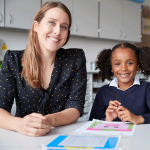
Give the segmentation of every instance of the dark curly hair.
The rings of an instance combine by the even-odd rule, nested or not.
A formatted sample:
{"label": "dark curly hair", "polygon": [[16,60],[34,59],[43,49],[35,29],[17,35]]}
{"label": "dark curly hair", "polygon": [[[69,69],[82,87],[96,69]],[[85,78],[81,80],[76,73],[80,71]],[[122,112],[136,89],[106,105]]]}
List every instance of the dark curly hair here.
{"label": "dark curly hair", "polygon": [[112,80],[113,74],[111,71],[112,70],[111,63],[111,57],[113,52],[118,48],[128,48],[134,51],[137,57],[137,62],[139,65],[141,72],[142,73],[146,76],[148,77],[150,74],[150,47],[144,46],[146,47],[142,46],[144,47],[139,47],[139,48],[134,45],[130,43],[122,43],[118,44],[111,49],[113,50],[109,49],[105,49],[98,54],[97,59],[97,63],[96,61],[97,67],[95,68],[100,70],[99,73],[100,76],[102,81],[102,83],[105,79]]}

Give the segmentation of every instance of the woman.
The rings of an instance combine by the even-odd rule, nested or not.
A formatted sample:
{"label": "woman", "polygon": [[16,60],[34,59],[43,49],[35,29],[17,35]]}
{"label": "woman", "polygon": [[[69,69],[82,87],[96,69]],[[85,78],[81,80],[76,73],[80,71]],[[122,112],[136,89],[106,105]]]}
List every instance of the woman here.
{"label": "woman", "polygon": [[[40,136],[44,135],[50,131],[52,127],[69,124],[75,122],[82,115],[84,103],[86,87],[86,75],[85,56],[83,50],[79,49],[64,49],[60,47],[65,45],[69,39],[70,35],[71,15],[66,6],[59,2],[47,2],[40,8],[35,17],[30,33],[27,47],[26,47],[25,51],[12,51],[8,50],[5,55],[0,76],[0,127],[9,130],[13,130],[25,135],[32,136]],[[11,109],[14,99],[15,96],[17,109],[15,117],[10,114]]]}

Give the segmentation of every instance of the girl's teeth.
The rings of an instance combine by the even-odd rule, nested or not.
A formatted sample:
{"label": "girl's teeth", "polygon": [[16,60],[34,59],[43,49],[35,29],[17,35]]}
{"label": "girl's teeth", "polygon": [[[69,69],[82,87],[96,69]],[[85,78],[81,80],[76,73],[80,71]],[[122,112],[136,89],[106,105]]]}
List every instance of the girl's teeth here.
{"label": "girl's teeth", "polygon": [[130,74],[119,74],[124,77],[125,77],[129,75]]}

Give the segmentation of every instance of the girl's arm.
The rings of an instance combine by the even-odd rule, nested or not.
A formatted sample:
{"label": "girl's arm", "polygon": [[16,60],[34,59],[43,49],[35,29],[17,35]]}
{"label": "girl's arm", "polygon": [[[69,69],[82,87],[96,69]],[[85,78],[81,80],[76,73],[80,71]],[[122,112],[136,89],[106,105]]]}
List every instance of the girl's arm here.
{"label": "girl's arm", "polygon": [[124,122],[129,121],[133,123],[134,124],[140,124],[144,123],[144,118],[140,115],[136,115],[134,114],[126,108],[122,106],[119,106],[117,110],[118,110],[118,116],[121,120],[122,121]]}

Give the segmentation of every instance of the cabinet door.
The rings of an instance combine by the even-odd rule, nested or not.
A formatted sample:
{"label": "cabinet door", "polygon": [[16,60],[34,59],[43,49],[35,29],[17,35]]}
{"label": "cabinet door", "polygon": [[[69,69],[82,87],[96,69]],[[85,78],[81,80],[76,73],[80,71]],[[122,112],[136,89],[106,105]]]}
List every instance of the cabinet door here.
{"label": "cabinet door", "polygon": [[122,1],[120,0],[101,0],[100,3],[100,9],[99,20],[100,30],[99,37],[102,38],[111,39],[120,40],[122,37],[121,25],[122,11]]}
{"label": "cabinet door", "polygon": [[4,27],[4,0],[0,0],[0,27]]}
{"label": "cabinet door", "polygon": [[140,42],[141,40],[141,4],[135,2],[123,0],[123,6],[122,4],[123,11],[122,16],[123,14],[122,19],[122,24],[123,36],[123,40],[136,42]]}
{"label": "cabinet door", "polygon": [[98,1],[96,0],[73,0],[73,17],[72,34],[74,35],[78,35],[92,37],[98,37]]}
{"label": "cabinet door", "polygon": [[30,29],[32,25],[34,18],[37,12],[41,5],[41,0],[5,0],[5,27],[9,27],[25,29]]}

